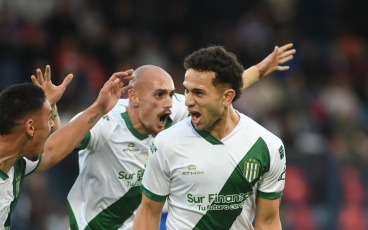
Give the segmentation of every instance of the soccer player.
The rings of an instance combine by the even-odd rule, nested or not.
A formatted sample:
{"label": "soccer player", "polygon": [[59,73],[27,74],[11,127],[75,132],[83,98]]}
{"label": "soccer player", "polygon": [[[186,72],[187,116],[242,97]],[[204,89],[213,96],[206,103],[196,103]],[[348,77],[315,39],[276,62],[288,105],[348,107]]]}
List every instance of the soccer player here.
{"label": "soccer player", "polygon": [[133,229],[159,229],[161,212],[166,200],[168,201],[168,215],[166,225],[167,229],[237,229],[246,230],[254,229],[252,224],[255,217],[255,229],[282,229],[279,217],[279,207],[284,186],[286,163],[284,148],[282,141],[253,120],[233,108],[232,103],[240,96],[243,85],[242,78],[243,69],[234,54],[219,46],[213,46],[195,51],[185,59],[184,66],[186,70],[184,84],[186,103],[191,116],[168,129],[160,132],[150,146],[148,160],[142,182],[142,201],[135,218]]}
{"label": "soccer player", "polygon": [[18,200],[24,177],[32,173],[46,170],[59,162],[75,148],[75,141],[82,140],[89,129],[98,121],[101,116],[109,111],[116,103],[122,94],[127,90],[131,88],[131,86],[120,88],[133,77],[129,76],[133,71],[122,72],[114,74],[104,86],[101,90],[99,96],[93,105],[86,110],[81,116],[72,123],[67,126],[56,131],[50,135],[51,132],[60,127],[60,121],[57,115],[56,104],[63,94],[67,86],[72,81],[73,75],[68,75],[60,86],[53,85],[51,81],[50,69],[47,65],[44,79],[40,69],[37,70],[37,78],[32,75],[32,81],[36,84],[26,83],[16,84],[5,89],[0,96],[0,229],[10,229],[10,219]]}
{"label": "soccer player", "polygon": [[[136,211],[141,202],[142,195],[140,187],[149,145],[152,141],[153,137],[166,128],[188,117],[188,112],[183,95],[175,94],[174,84],[170,75],[164,70],[156,66],[147,65],[137,68],[134,73],[135,79],[129,83],[134,84],[134,88],[128,91],[128,99],[121,99],[112,111],[105,115],[86,136],[79,146],[79,174],[68,196],[68,202],[70,225],[70,229],[132,229],[133,222]],[[280,65],[290,60],[295,52],[291,43],[281,47],[276,47],[274,51],[258,64],[243,72],[244,83],[243,88],[249,86],[259,78],[267,75],[274,71],[281,71],[286,70],[290,67]]]}

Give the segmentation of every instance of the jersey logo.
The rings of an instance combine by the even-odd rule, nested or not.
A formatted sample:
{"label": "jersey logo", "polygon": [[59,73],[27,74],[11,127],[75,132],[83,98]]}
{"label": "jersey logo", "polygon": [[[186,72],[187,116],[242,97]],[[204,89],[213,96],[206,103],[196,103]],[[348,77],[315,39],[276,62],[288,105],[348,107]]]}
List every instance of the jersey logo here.
{"label": "jersey logo", "polygon": [[103,117],[102,115],[102,118],[108,120],[106,121],[110,121],[110,119],[108,115],[104,115]]}
{"label": "jersey logo", "polygon": [[249,162],[245,162],[244,165],[244,169],[243,176],[248,180],[246,181],[251,182],[259,177],[259,172],[260,164],[256,162],[254,159],[252,163],[252,159],[249,159]]}
{"label": "jersey logo", "polygon": [[186,168],[188,168],[188,170],[196,170],[196,166],[194,165],[190,165]]}
{"label": "jersey logo", "polygon": [[282,144],[278,150],[280,155],[280,159],[282,160],[283,159],[285,154],[284,150],[284,146],[283,148]]}
{"label": "jersey logo", "polygon": [[150,150],[152,153],[152,154],[156,152],[157,152],[157,148],[154,143],[153,141],[150,146]]}
{"label": "jersey logo", "polygon": [[187,168],[189,171],[186,172],[182,172],[182,175],[200,175],[204,174],[204,171],[196,171],[197,167],[196,165],[190,164],[192,165],[188,165]]}
{"label": "jersey logo", "polygon": [[283,180],[285,180],[286,169],[286,165],[285,164],[283,171],[280,176],[279,175],[278,181]]}

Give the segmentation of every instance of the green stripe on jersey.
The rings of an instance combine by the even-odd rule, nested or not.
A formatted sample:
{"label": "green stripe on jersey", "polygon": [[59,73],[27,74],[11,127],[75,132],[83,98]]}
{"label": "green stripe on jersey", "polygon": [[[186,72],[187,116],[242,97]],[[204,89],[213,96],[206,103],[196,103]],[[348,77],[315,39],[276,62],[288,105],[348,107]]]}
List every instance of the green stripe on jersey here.
{"label": "green stripe on jersey", "polygon": [[91,138],[91,135],[90,130],[86,135],[83,141],[82,146],[78,149],[81,150],[85,149],[88,145]]}
{"label": "green stripe on jersey", "polygon": [[113,230],[117,229],[123,225],[125,221],[133,215],[135,210],[137,209],[141,202],[142,194],[139,186],[131,188],[126,194],[107,208],[105,209],[89,222],[85,230],[96,230],[94,229],[103,230]]}
{"label": "green stripe on jersey", "polygon": [[127,127],[134,136],[140,140],[144,140],[144,139],[148,138],[148,135],[144,135],[138,132],[134,127],[127,113],[128,112],[123,112],[125,113],[121,113],[121,115],[125,122]]}
{"label": "green stripe on jersey", "polygon": [[[249,196],[253,195],[253,187],[263,174],[269,170],[270,166],[270,155],[266,144],[262,138],[260,137],[238,164],[218,194],[218,197],[237,194],[242,194],[236,201],[226,204],[236,206],[241,208],[237,208],[225,210],[216,210],[216,206],[222,205],[223,203],[214,201],[211,205],[212,209],[208,210],[206,213],[199,221],[193,229],[197,230],[214,229],[222,229],[220,230],[230,229],[237,217],[241,212],[243,203]],[[252,164],[259,166],[260,167],[252,167],[252,174],[257,176],[247,177],[253,179],[250,181],[246,178],[247,174],[247,165]]]}
{"label": "green stripe on jersey", "polygon": [[219,140],[206,131],[204,130],[197,130],[192,122],[191,123],[193,128],[200,136],[213,145],[223,145],[223,143]]}
{"label": "green stripe on jersey", "polygon": [[10,219],[13,212],[15,208],[19,198],[20,192],[25,174],[26,165],[26,161],[22,158],[19,160],[13,165],[14,169],[13,188],[13,192],[14,200],[11,202],[10,207],[10,211],[7,219],[5,222],[4,227],[6,227],[10,226]]}
{"label": "green stripe on jersey", "polygon": [[79,230],[77,222],[75,218],[75,216],[70,204],[68,200],[67,201],[67,205],[69,217],[70,229],[71,230]]}
{"label": "green stripe on jersey", "polygon": [[166,200],[167,196],[163,196],[157,195],[151,192],[142,185],[141,184],[141,189],[144,194],[149,198],[152,200],[159,202],[162,202]]}

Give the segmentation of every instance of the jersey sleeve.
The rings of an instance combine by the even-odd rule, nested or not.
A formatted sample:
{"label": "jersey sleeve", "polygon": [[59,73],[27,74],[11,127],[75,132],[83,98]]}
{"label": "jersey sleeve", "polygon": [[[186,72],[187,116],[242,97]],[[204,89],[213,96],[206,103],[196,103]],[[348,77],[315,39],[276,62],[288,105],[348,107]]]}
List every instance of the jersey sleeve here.
{"label": "jersey sleeve", "polygon": [[285,183],[286,161],[285,151],[284,146],[280,140],[272,145],[273,146],[269,149],[270,153],[270,167],[269,171],[265,173],[261,179],[260,183],[258,187],[258,195],[265,199],[276,199],[282,196]]}
{"label": "jersey sleeve", "polygon": [[159,136],[158,135],[154,141],[151,144],[149,148],[145,172],[142,180],[142,184],[141,188],[144,194],[151,199],[155,201],[161,202],[165,201],[165,200],[169,193],[169,175],[168,166],[164,156],[165,152],[163,147],[157,139]]}
{"label": "jersey sleeve", "polygon": [[171,121],[172,119],[173,124],[175,124],[183,120],[189,116],[189,113],[185,104],[185,96],[181,94],[174,94],[173,97],[173,106],[171,109],[172,114],[170,115]]}
{"label": "jersey sleeve", "polygon": [[[83,141],[82,146],[79,150],[86,149],[96,149],[101,145],[106,142],[112,128],[111,126],[113,121],[112,120],[112,116],[109,112],[108,114],[104,115],[95,125],[86,135]],[[78,117],[78,116],[83,113],[81,112],[71,119],[71,121],[72,121]]]}
{"label": "jersey sleeve", "polygon": [[40,163],[42,159],[42,153],[37,161],[32,161],[28,159],[25,157],[22,158],[24,159],[26,164],[25,167],[25,175],[27,176],[31,174],[36,170]]}

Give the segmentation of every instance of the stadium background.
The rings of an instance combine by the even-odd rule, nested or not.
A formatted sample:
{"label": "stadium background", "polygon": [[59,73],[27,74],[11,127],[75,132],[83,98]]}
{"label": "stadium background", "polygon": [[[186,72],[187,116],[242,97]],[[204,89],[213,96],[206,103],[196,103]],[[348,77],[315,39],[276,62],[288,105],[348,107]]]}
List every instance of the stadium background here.
{"label": "stadium background", "polygon": [[[76,76],[58,105],[64,125],[74,115],[92,103],[103,83],[113,72],[137,67],[143,64],[155,64],[167,70],[174,79],[178,92],[182,93],[183,70],[182,63],[186,55],[197,49],[211,44],[223,45],[238,56],[245,68],[257,63],[273,50],[274,46],[293,42],[298,52],[289,64],[292,70],[271,75],[248,89],[236,103],[236,108],[256,120],[284,140],[287,157],[286,186],[280,211],[283,229],[288,230],[342,229],[368,229],[367,200],[368,186],[368,107],[368,62],[367,37],[368,33],[367,2],[342,0],[261,0],[257,1],[235,0],[222,1],[218,0],[112,0],[108,1],[88,0],[0,0],[0,90],[14,83],[28,81],[37,68],[43,69],[47,63],[51,65],[53,82],[58,83],[70,72]],[[78,173],[77,154],[73,153],[49,172],[36,174],[27,178],[12,222],[14,230],[66,230],[68,221],[65,198]]]}

